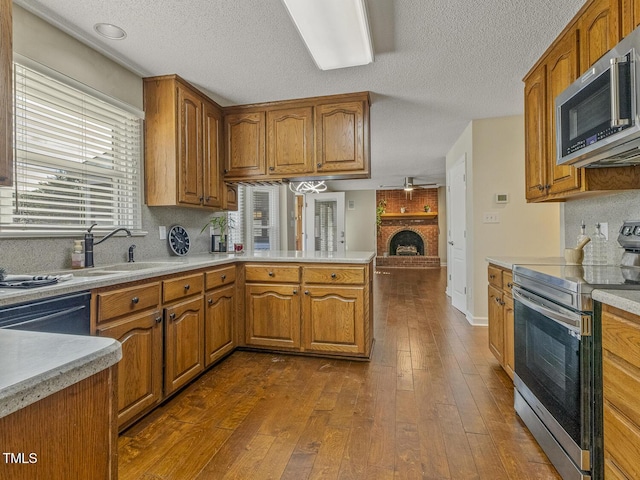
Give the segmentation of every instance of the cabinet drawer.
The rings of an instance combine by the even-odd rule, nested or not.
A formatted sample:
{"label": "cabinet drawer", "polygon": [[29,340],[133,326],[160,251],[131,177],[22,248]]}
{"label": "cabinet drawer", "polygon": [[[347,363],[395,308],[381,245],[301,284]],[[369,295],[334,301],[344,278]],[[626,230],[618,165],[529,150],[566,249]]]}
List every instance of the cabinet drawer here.
{"label": "cabinet drawer", "polygon": [[489,283],[499,289],[502,289],[503,286],[502,281],[503,281],[502,276],[503,271],[499,268],[489,264],[488,271],[488,279]]}
{"label": "cabinet drawer", "polygon": [[231,266],[228,266],[205,272],[205,290],[210,290],[210,289],[231,284],[235,282],[236,274],[236,269],[235,265]]}
{"label": "cabinet drawer", "polygon": [[191,275],[163,281],[163,302],[165,303],[200,293],[203,291],[203,274],[199,273]]}
{"label": "cabinet drawer", "polygon": [[502,286],[504,290],[507,294],[511,295],[511,291],[513,283],[513,276],[512,271],[504,270],[502,272]]}
{"label": "cabinet drawer", "polygon": [[353,266],[354,267],[334,266],[323,266],[321,267],[303,267],[303,281],[306,283],[331,284],[341,284],[346,285],[363,284],[365,277],[365,267]]}
{"label": "cabinet drawer", "polygon": [[98,308],[97,322],[101,323],[124,315],[142,311],[149,308],[156,307],[160,302],[160,285],[158,281],[154,283],[131,287],[97,294],[97,310]]}
{"label": "cabinet drawer", "polygon": [[245,268],[246,282],[274,282],[297,283],[300,281],[300,268],[296,266],[270,265],[247,265]]}

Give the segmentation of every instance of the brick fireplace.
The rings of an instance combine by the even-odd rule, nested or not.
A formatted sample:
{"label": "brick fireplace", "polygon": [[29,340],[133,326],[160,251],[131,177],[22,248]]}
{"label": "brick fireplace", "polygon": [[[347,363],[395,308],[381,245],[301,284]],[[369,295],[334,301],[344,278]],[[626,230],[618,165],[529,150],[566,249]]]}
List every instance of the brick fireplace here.
{"label": "brick fireplace", "polygon": [[[386,202],[385,213],[381,215],[381,223],[377,238],[377,253],[376,266],[415,268],[440,267],[440,259],[438,253],[438,223],[437,219],[438,203],[437,189],[415,189],[410,196],[403,190],[384,190],[376,192],[376,203]],[[429,212],[425,212],[425,204],[430,207]]]}

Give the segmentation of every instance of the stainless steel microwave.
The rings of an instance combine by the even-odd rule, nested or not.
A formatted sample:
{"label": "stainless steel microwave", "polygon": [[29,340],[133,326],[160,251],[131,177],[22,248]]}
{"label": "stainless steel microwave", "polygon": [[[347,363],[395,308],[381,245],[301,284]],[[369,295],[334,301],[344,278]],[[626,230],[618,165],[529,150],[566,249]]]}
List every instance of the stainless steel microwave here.
{"label": "stainless steel microwave", "polygon": [[638,104],[640,89],[640,26],[599,60],[585,73],[555,99],[557,164],[581,167],[607,167],[640,164],[640,108]]}

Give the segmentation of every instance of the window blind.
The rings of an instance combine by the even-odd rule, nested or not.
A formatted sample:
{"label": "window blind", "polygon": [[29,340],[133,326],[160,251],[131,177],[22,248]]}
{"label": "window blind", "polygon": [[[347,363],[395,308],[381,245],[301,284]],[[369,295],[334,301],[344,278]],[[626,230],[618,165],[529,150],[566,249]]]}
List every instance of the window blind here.
{"label": "window blind", "polygon": [[0,237],[21,234],[32,236],[75,234],[85,231],[90,224],[97,223],[95,230],[109,230],[119,225],[137,231],[141,229],[141,117],[103,99],[103,95],[92,95],[34,69],[14,62],[15,187],[0,189]]}

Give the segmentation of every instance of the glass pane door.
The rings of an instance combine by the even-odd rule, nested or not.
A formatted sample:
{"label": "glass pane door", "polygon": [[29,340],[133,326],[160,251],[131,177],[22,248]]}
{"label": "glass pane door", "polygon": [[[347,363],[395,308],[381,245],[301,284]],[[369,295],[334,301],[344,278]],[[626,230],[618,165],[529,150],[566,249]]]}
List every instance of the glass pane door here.
{"label": "glass pane door", "polygon": [[331,192],[333,193],[311,194],[305,195],[306,199],[306,246],[308,251],[329,252],[345,252],[344,205],[344,192]]}

